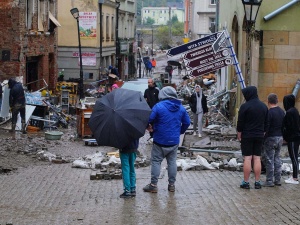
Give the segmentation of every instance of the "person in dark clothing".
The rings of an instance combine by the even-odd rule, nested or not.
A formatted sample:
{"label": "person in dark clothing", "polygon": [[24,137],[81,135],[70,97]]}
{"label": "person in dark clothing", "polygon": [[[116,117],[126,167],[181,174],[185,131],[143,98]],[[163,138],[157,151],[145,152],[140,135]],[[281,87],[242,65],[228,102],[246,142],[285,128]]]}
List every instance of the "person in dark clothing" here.
{"label": "person in dark clothing", "polygon": [[115,75],[119,77],[117,78],[120,78],[119,73],[117,68],[110,66],[109,67],[110,72],[111,70],[111,74],[115,74]]}
{"label": "person in dark clothing", "polygon": [[169,75],[169,83],[173,82],[172,81],[173,68],[170,64],[169,62],[168,64],[165,68],[165,73],[166,71]]}
{"label": "person in dark clothing", "polygon": [[298,158],[300,139],[300,126],[299,113],[297,109],[295,107],[295,96],[291,94],[292,95],[288,95],[284,96],[283,101],[284,108],[286,112],[284,119],[283,118],[282,129],[283,139],[287,142],[289,155],[292,162],[293,171],[293,175],[289,179],[285,180],[285,183],[294,184],[299,184],[298,178],[298,174],[299,166]]}
{"label": "person in dark clothing", "polygon": [[150,108],[152,109],[155,104],[159,101],[158,97],[159,93],[159,91],[156,87],[153,79],[151,78],[149,79],[148,80],[148,87],[145,91],[144,93],[144,97]]}
{"label": "person in dark clothing", "polygon": [[22,131],[24,135],[26,133],[25,114],[25,104],[26,106],[25,95],[24,90],[22,84],[11,78],[10,78],[8,82],[8,86],[10,90],[9,100],[9,104],[11,109],[12,115],[12,132],[15,132],[16,125],[17,121],[17,117],[20,112],[22,127]]}
{"label": "person in dark clothing", "polygon": [[[159,95],[159,91],[156,87],[153,79],[149,78],[151,79],[148,79],[148,88],[146,89],[144,93],[144,97],[150,108],[152,109],[154,105],[158,102],[159,102],[158,95]],[[150,136],[150,139],[153,138],[153,132],[149,132]]]}
{"label": "person in dark clothing", "polygon": [[276,94],[272,93],[268,97],[268,104],[269,108],[267,121],[266,125],[266,129],[264,145],[262,157],[266,168],[266,181],[262,186],[269,187],[274,187],[275,185],[280,186],[281,184],[281,165],[280,152],[283,141],[281,128],[282,126],[283,119],[285,115],[284,111],[278,106],[278,98]]}
{"label": "person in dark clothing", "polygon": [[134,139],[129,145],[125,147],[120,150],[120,156],[122,172],[123,185],[124,189],[124,193],[120,195],[120,198],[128,198],[135,197],[136,195],[136,177],[135,168],[134,166],[137,154],[137,150],[139,145],[139,139]]}
{"label": "person in dark clothing", "polygon": [[241,146],[242,154],[244,158],[243,170],[244,174],[244,179],[239,187],[246,189],[250,189],[249,179],[251,171],[252,161],[253,163],[253,169],[255,176],[255,181],[254,185],[256,190],[261,188],[260,176],[261,172],[261,158],[260,158],[262,149],[267,120],[268,110],[267,106],[259,100],[257,92],[257,88],[254,86],[250,86],[243,89],[242,90],[246,102],[242,104],[239,110],[238,116],[237,127],[237,137],[241,142]]}
{"label": "person in dark clothing", "polygon": [[196,85],[195,87],[195,91],[191,96],[189,100],[189,105],[193,114],[193,128],[194,132],[193,134],[195,137],[196,133],[196,128],[198,128],[198,135],[201,139],[202,135],[203,121],[203,115],[208,112],[207,103],[207,99],[199,85]]}

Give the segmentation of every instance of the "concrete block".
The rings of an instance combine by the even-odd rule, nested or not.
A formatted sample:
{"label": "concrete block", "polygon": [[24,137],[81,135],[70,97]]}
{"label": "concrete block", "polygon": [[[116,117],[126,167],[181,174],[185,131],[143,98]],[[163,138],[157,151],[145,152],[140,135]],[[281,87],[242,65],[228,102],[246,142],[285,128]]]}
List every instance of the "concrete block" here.
{"label": "concrete block", "polygon": [[288,60],[288,74],[298,74],[299,77],[300,71],[300,60]]}
{"label": "concrete block", "polygon": [[288,45],[289,41],[289,32],[287,31],[264,31],[263,38],[263,43],[267,45]]}
{"label": "concrete block", "polygon": [[274,58],[279,59],[300,59],[300,46],[294,46],[285,45],[281,46],[275,46],[274,53]]}
{"label": "concrete block", "polygon": [[300,32],[289,32],[289,45],[296,46],[300,46]]}
{"label": "concrete block", "polygon": [[266,58],[273,59],[274,57],[274,45],[264,45],[260,50],[260,58]]}
{"label": "concrete block", "polygon": [[287,73],[287,60],[273,59],[263,59],[259,62],[261,62],[259,70],[260,73]]}

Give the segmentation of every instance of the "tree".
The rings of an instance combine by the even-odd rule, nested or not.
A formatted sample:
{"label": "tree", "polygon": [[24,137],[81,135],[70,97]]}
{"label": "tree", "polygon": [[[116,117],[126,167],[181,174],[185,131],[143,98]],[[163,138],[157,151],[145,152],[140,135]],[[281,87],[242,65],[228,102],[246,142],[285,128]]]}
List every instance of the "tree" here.
{"label": "tree", "polygon": [[145,25],[153,25],[155,22],[155,20],[149,17],[147,17],[147,19],[145,23]]}

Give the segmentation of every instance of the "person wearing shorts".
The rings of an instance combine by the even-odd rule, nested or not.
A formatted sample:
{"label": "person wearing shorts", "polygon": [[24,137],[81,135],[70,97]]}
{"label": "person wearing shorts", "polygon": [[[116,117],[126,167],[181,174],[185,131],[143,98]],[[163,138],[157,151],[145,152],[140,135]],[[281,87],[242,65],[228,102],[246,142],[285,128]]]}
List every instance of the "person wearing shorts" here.
{"label": "person wearing shorts", "polygon": [[244,174],[244,179],[241,184],[240,187],[244,189],[250,189],[250,185],[249,180],[253,164],[253,171],[255,176],[255,180],[254,185],[255,189],[260,189],[262,186],[260,181],[261,167],[261,153],[263,145],[265,129],[266,129],[268,110],[267,106],[259,100],[257,92],[257,88],[254,86],[250,86],[243,89],[242,88],[242,92],[246,102],[242,104],[239,110],[238,117],[237,128],[237,132],[238,140],[241,141],[241,146],[242,154],[244,158],[243,170]]}

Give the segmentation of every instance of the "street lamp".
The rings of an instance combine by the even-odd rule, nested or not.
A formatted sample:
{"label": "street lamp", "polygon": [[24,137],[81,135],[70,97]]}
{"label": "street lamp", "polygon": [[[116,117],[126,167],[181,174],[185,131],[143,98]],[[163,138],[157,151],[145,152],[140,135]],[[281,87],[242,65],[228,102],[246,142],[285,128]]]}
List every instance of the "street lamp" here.
{"label": "street lamp", "polygon": [[263,0],[242,0],[242,1],[244,8],[246,19],[246,31],[249,32],[250,32],[251,28],[255,25],[257,15],[261,4]]}
{"label": "street lamp", "polygon": [[[100,44],[99,49],[100,57],[99,64],[100,62],[100,67],[102,70],[102,37],[103,39],[102,35],[103,37],[102,21],[102,5],[104,2],[104,0],[98,0],[99,7],[100,21]],[[100,69],[100,75],[99,80],[102,79],[102,74]]]}
{"label": "street lamp", "polygon": [[79,90],[79,98],[82,99],[84,98],[83,87],[83,73],[82,62],[81,45],[80,37],[79,20],[79,10],[76,8],[74,8],[70,10],[70,11],[72,15],[77,21],[78,38],[79,46],[79,51],[80,67],[80,73]]}
{"label": "street lamp", "polygon": [[[246,20],[245,29],[247,35],[246,38],[246,60],[247,62],[245,66],[246,66],[246,69],[247,83],[250,83],[250,71],[251,57],[252,59],[251,52],[252,54],[251,47],[251,37],[253,37],[256,32],[255,31],[255,24],[257,15],[261,4],[263,0],[242,0],[242,4],[243,3]],[[254,32],[253,30],[254,28]]]}

